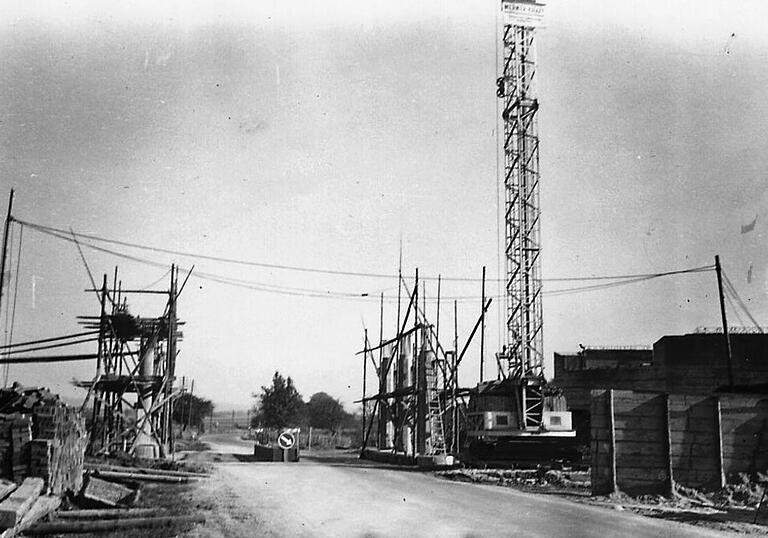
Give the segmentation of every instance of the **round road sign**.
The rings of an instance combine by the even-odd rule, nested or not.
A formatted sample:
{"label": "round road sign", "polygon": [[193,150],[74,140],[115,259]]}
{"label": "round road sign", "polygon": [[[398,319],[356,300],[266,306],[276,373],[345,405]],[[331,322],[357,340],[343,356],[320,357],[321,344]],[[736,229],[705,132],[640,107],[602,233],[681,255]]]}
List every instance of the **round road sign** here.
{"label": "round road sign", "polygon": [[280,448],[287,450],[291,448],[295,445],[296,440],[293,434],[289,432],[282,432],[278,437],[277,442]]}

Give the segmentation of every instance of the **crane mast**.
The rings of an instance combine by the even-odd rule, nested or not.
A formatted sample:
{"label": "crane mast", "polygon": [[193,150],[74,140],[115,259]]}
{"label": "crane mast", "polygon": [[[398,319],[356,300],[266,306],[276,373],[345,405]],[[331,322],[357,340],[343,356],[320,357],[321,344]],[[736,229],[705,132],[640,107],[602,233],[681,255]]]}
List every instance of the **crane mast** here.
{"label": "crane mast", "polygon": [[539,139],[537,129],[537,114],[539,106],[535,90],[536,59],[534,42],[536,29],[541,23],[544,5],[532,1],[518,0],[501,0],[503,23],[500,37],[503,53],[501,75],[497,80],[497,95],[501,100],[501,120],[503,124],[503,137],[499,142],[503,150],[503,181],[505,196],[504,223],[505,227],[506,311],[506,344],[501,356],[506,360],[507,376],[521,380],[523,420],[524,428],[537,428],[541,422],[541,387],[543,383],[543,346],[542,287],[540,263],[541,250],[539,192]]}
{"label": "crane mast", "polygon": [[497,84],[501,124],[498,129],[498,149],[503,151],[503,176],[499,178],[499,187],[504,187],[505,269],[505,344],[498,355],[499,379],[482,380],[471,393],[467,406],[465,446],[470,457],[482,460],[508,459],[541,461],[550,458],[580,458],[575,443],[575,432],[564,396],[547,385],[543,372],[542,297],[539,191],[539,140],[536,121],[539,105],[535,91],[536,60],[534,46],[535,31],[542,21],[543,5],[531,0],[501,0],[503,23],[498,35],[503,51]]}

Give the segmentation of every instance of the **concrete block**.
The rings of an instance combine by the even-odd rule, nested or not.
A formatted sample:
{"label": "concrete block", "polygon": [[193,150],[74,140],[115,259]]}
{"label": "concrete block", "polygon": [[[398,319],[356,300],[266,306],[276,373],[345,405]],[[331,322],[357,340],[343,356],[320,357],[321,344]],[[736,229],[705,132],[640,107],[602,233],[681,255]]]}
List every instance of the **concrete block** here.
{"label": "concrete block", "polygon": [[5,500],[0,503],[0,527],[4,528],[13,527],[19,523],[26,512],[30,509],[42,492],[44,485],[44,479],[35,477],[27,477],[19,487],[8,496]]}
{"label": "concrete block", "polygon": [[85,499],[105,505],[110,506],[117,506],[119,503],[127,501],[135,491],[123,485],[90,476],[83,491],[82,495]]}

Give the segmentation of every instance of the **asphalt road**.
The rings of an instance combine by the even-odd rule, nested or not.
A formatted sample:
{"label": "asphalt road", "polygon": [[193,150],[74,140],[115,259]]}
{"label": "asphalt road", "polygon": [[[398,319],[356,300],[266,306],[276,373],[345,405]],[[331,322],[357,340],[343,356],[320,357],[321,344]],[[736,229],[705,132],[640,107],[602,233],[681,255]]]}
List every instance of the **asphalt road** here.
{"label": "asphalt road", "polygon": [[254,532],[259,535],[328,537],[416,536],[445,537],[490,536],[563,537],[607,537],[626,536],[649,537],[667,536],[685,537],[725,536],[721,533],[679,523],[648,518],[626,512],[579,503],[559,496],[525,493],[508,488],[452,482],[424,473],[365,462],[339,454],[314,458],[303,453],[300,463],[267,463],[239,462],[234,454],[249,454],[253,444],[219,435],[205,438],[214,453],[219,453],[216,473],[234,493],[237,508],[250,514],[254,519]]}

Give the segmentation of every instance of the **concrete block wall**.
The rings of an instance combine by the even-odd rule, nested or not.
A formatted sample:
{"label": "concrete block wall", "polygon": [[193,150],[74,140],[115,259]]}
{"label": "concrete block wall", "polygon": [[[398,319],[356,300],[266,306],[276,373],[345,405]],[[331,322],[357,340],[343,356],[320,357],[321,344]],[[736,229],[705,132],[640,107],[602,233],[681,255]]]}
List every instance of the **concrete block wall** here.
{"label": "concrete block wall", "polygon": [[696,488],[716,487],[720,485],[719,441],[717,419],[717,398],[699,395],[682,395],[676,394],[669,397],[670,414],[671,454],[674,479],[679,483]]}
{"label": "concrete block wall", "polygon": [[723,487],[727,474],[768,470],[768,395],[726,394],[714,395],[692,395],[610,390],[593,390],[591,411],[592,487],[595,494],[609,493],[618,489],[631,494],[671,492],[676,483],[689,487],[704,488]]}
{"label": "concrete block wall", "polygon": [[669,475],[668,448],[666,442],[666,429],[665,425],[666,403],[663,394],[608,390],[604,391],[593,391],[591,452],[592,456],[592,487],[595,494],[611,493],[619,484],[622,491],[633,494],[662,492],[668,487]]}
{"label": "concrete block wall", "polygon": [[724,473],[728,474],[740,472],[765,471],[768,467],[768,395],[725,395],[720,397],[722,442],[723,447]]}

